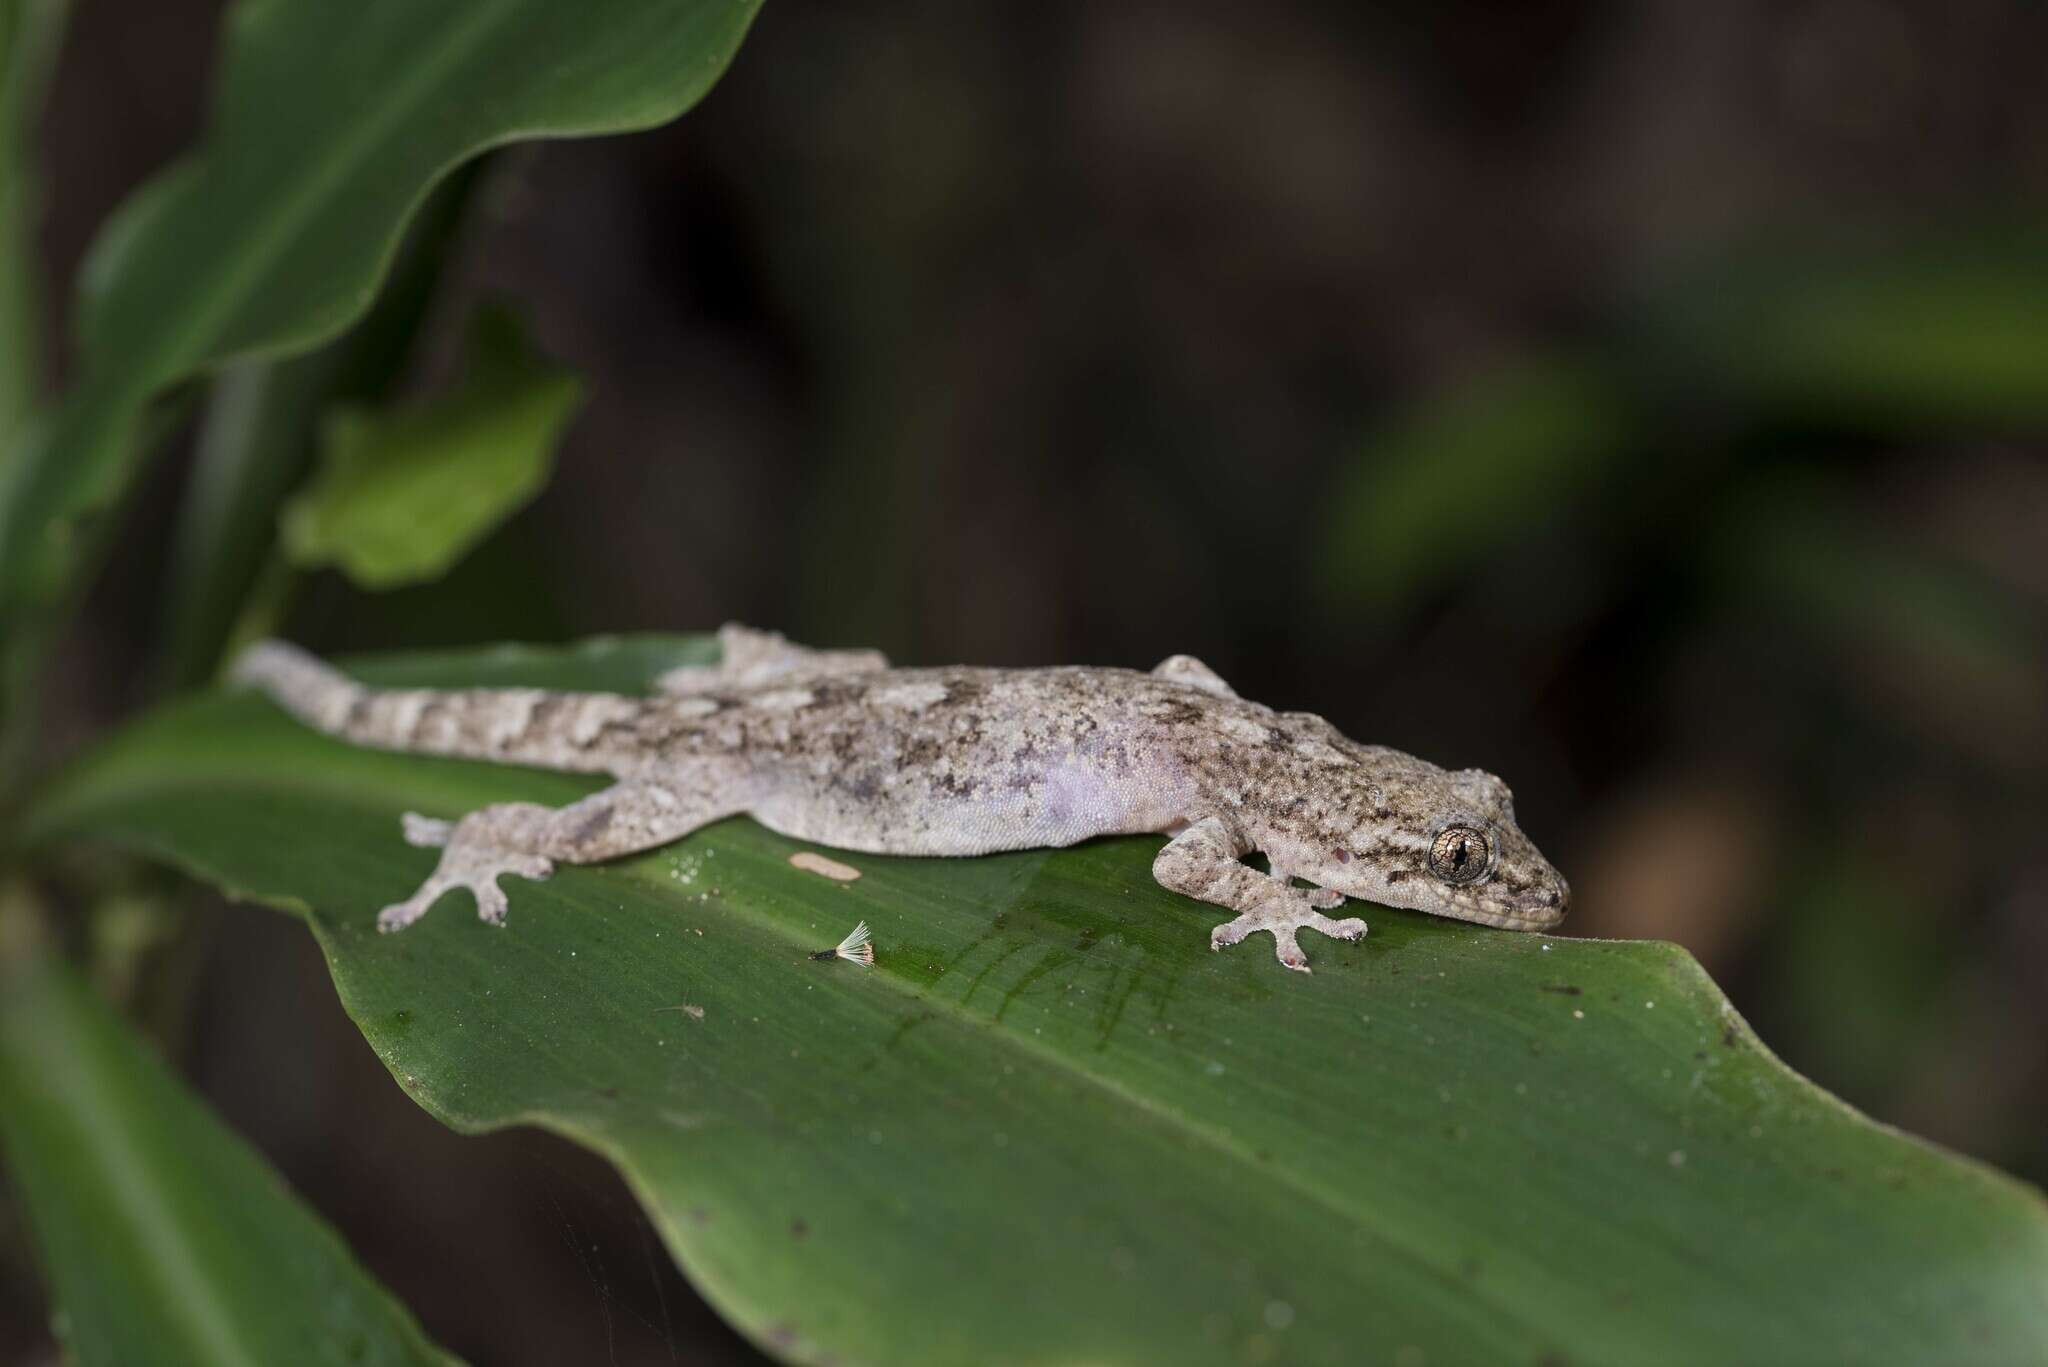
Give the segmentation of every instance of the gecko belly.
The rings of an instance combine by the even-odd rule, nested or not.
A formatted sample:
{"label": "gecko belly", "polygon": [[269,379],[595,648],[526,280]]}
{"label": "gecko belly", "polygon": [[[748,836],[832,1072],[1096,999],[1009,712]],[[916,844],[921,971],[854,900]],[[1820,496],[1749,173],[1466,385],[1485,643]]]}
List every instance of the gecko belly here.
{"label": "gecko belly", "polygon": [[858,773],[834,782],[768,797],[751,808],[756,819],[776,833],[848,850],[918,856],[969,856],[1013,849],[1062,847],[1101,835],[1164,831],[1179,818],[1164,804],[1084,762],[1055,763],[1025,778],[997,781],[899,771],[885,774]]}

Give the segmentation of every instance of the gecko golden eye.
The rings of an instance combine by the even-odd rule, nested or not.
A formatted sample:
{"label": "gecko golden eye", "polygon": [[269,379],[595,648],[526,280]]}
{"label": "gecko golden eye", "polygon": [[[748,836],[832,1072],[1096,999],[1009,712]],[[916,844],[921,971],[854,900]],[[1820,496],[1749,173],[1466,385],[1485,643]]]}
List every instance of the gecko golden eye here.
{"label": "gecko golden eye", "polygon": [[1485,833],[1473,827],[1452,824],[1437,835],[1431,848],[1429,859],[1431,870],[1444,881],[1456,884],[1473,882],[1484,876],[1490,869],[1490,845]]}

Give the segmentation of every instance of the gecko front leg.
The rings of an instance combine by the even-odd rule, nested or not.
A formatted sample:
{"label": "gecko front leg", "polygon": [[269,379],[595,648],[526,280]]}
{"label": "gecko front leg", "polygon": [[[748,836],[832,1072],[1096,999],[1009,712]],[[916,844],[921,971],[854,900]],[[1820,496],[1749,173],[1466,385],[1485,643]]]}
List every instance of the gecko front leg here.
{"label": "gecko front leg", "polygon": [[1309,928],[1340,939],[1357,939],[1368,931],[1365,922],[1355,917],[1333,921],[1316,908],[1341,905],[1343,895],[1326,889],[1295,889],[1283,873],[1261,874],[1241,861],[1251,846],[1235,828],[1213,815],[1196,822],[1161,848],[1152,868],[1156,880],[1168,889],[1239,912],[1237,917],[1212,931],[1212,950],[1236,944],[1257,931],[1268,931],[1274,936],[1276,956],[1285,967],[1303,972],[1311,972],[1295,938],[1298,929]]}
{"label": "gecko front leg", "polygon": [[663,845],[711,822],[746,809],[746,796],[728,785],[637,779],[624,781],[563,808],[551,808],[529,803],[495,804],[472,812],[453,823],[406,813],[402,822],[408,843],[443,849],[437,869],[410,898],[382,909],[377,920],[380,931],[400,931],[423,915],[445,891],[466,887],[475,894],[479,918],[496,925],[504,922],[508,899],[496,880],[506,872],[537,881],[549,877],[556,862],[591,863]]}

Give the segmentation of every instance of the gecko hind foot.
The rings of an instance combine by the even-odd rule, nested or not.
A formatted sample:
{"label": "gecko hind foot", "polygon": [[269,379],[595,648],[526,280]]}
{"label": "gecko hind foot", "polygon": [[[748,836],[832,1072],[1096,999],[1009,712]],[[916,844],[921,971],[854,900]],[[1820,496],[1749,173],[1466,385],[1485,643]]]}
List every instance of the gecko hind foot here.
{"label": "gecko hind foot", "polygon": [[479,919],[492,924],[503,924],[508,907],[507,895],[498,885],[498,876],[509,873],[535,881],[545,880],[553,872],[553,861],[542,855],[497,847],[480,841],[461,839],[458,826],[409,813],[404,818],[404,837],[415,846],[440,847],[444,850],[436,869],[411,897],[383,908],[378,915],[378,931],[388,933],[404,929],[425,914],[446,891],[467,887],[475,897]]}
{"label": "gecko hind foot", "polygon": [[1296,938],[1298,929],[1312,929],[1337,939],[1356,940],[1367,934],[1367,924],[1360,918],[1333,919],[1305,906],[1299,909],[1262,909],[1242,914],[1233,920],[1215,927],[1211,936],[1212,951],[1237,944],[1256,932],[1267,931],[1274,936],[1276,957],[1286,968],[1305,973],[1312,972]]}

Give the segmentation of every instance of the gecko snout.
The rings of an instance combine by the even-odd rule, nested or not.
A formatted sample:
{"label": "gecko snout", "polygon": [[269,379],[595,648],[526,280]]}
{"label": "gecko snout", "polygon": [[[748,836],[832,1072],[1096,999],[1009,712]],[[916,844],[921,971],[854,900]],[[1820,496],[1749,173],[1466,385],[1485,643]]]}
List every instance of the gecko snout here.
{"label": "gecko snout", "polygon": [[1561,876],[1554,874],[1540,885],[1517,899],[1515,910],[1518,915],[1542,927],[1555,926],[1563,921],[1569,909],[1570,897],[1569,886]]}

